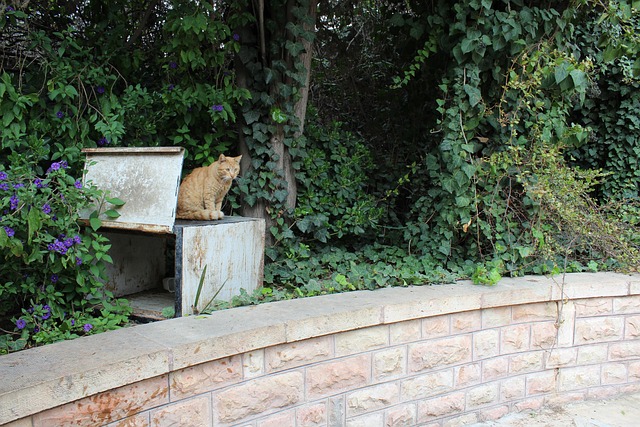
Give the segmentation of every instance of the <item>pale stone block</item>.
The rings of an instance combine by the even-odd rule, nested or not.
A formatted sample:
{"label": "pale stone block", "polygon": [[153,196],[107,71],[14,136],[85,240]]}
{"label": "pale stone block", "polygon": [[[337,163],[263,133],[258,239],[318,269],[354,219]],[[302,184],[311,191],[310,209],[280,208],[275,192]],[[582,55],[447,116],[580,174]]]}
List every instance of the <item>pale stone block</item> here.
{"label": "pale stone block", "polygon": [[462,335],[453,337],[427,341],[427,342],[409,345],[409,372],[419,372],[427,369],[454,364],[469,362],[471,361],[472,345],[472,339],[471,335]]}
{"label": "pale stone block", "polygon": [[577,360],[577,365],[585,365],[606,362],[608,359],[608,344],[596,344],[594,345],[581,346],[577,348],[578,353]]}
{"label": "pale stone block", "polygon": [[417,409],[415,404],[406,404],[404,405],[396,406],[386,411],[385,422],[384,427],[410,427],[416,425],[416,413]]}
{"label": "pale stone block", "polygon": [[[613,296],[627,295],[629,288],[628,278],[623,275],[609,272],[601,273],[572,273],[565,276],[557,276],[552,279],[557,283],[552,289],[552,300],[591,298],[595,298]],[[563,285],[563,278],[565,282]]]}
{"label": "pale stone block", "polygon": [[634,384],[629,384],[621,386],[620,387],[620,393],[623,394],[639,393],[640,391],[640,383],[636,383]]}
{"label": "pale stone block", "polygon": [[436,338],[445,336],[450,335],[450,315],[442,315],[444,316],[429,317],[422,320],[422,335],[424,339]]}
{"label": "pale stone block", "polygon": [[630,341],[628,342],[622,342],[614,343],[610,344],[609,349],[609,360],[619,360],[636,359],[640,358],[640,341]]}
{"label": "pale stone block", "polygon": [[544,352],[532,352],[515,355],[510,357],[510,365],[509,372],[515,374],[528,373],[542,370],[543,364],[543,360]]}
{"label": "pale stone block", "polygon": [[627,382],[627,365],[620,363],[610,363],[602,365],[601,376],[601,382],[603,385],[620,384]]}
{"label": "pale stone block", "polygon": [[295,410],[289,410],[284,412],[272,415],[265,418],[257,421],[256,426],[259,427],[294,427],[296,424]]}
{"label": "pale stone block", "polygon": [[619,297],[613,298],[613,309],[614,313],[633,314],[640,314],[640,295],[634,295],[630,296]]}
{"label": "pale stone block", "polygon": [[208,396],[204,396],[176,402],[152,411],[150,418],[152,427],[194,426],[199,426],[210,425],[212,417],[211,411],[210,400]]}
{"label": "pale stone block", "polygon": [[482,312],[482,327],[486,329],[505,326],[511,324],[511,318],[512,314],[510,305],[505,307],[499,307],[483,309]]}
{"label": "pale stone block", "polygon": [[405,347],[397,347],[377,352],[373,354],[373,377],[374,381],[381,381],[385,379],[398,377],[406,373],[407,358],[406,354],[407,350]]}
{"label": "pale stone block", "polygon": [[467,390],[467,410],[473,409],[493,403],[497,401],[499,394],[498,388],[498,383],[489,383]]}
{"label": "pale stone block", "polygon": [[561,407],[565,405],[577,402],[582,402],[586,399],[587,391],[581,391],[579,392],[564,393],[558,394],[553,394],[544,396],[544,405],[554,407]]}
{"label": "pale stone block", "polygon": [[386,325],[372,327],[340,333],[334,336],[336,356],[342,356],[355,354],[383,347],[389,345],[389,327]]}
{"label": "pale stone block", "polygon": [[[133,415],[113,423],[109,424],[108,427],[150,427],[151,424],[149,411],[145,411],[145,412]],[[27,427],[31,427],[30,423]],[[13,426],[6,426],[9,427],[15,427]]]}
{"label": "pale stone block", "polygon": [[371,356],[367,354],[361,355],[319,364],[306,369],[306,374],[307,396],[314,399],[361,387],[370,384],[371,380]]}
{"label": "pale stone block", "polygon": [[249,382],[227,388],[213,393],[212,397],[217,423],[237,423],[250,416],[260,415],[274,412],[302,402],[304,398],[304,377],[302,372],[294,371],[256,379]]}
{"label": "pale stone block", "polygon": [[588,366],[584,366],[569,368],[560,368],[558,379],[558,391],[563,392],[584,389],[600,385],[600,365],[590,365]]}
{"label": "pale stone block", "polygon": [[529,350],[530,338],[530,324],[520,324],[518,325],[512,325],[501,328],[501,354],[520,352]]}
{"label": "pale stone block", "polygon": [[460,388],[479,383],[481,380],[481,363],[474,363],[472,364],[464,365],[454,368],[455,387]]}
{"label": "pale stone block", "polygon": [[576,345],[622,340],[623,335],[624,317],[594,317],[592,318],[586,318],[576,319],[575,333],[575,337],[574,341]]}
{"label": "pale stone block", "polygon": [[555,391],[557,386],[557,380],[555,371],[549,371],[528,375],[526,378],[526,390],[527,396],[530,396],[550,393]]}
{"label": "pale stone block", "polygon": [[373,414],[370,414],[357,417],[350,419],[346,420],[346,427],[365,427],[382,426],[384,421],[382,413],[377,413]]}
{"label": "pale stone block", "polygon": [[529,398],[525,400],[515,403],[514,408],[516,412],[528,411],[539,410],[544,404],[544,397],[535,397],[533,398]]}
{"label": "pale stone block", "polygon": [[369,387],[347,394],[346,398],[347,406],[347,417],[353,417],[365,413],[376,411],[393,405],[398,402],[399,394],[399,386],[395,383],[388,383],[375,386]]}
{"label": "pale stone block", "polygon": [[460,427],[467,426],[474,423],[478,422],[478,415],[475,413],[470,413],[459,416],[451,418],[443,421],[443,427]]}
{"label": "pale stone block", "polygon": [[[552,368],[573,366],[576,364],[578,351],[576,348],[565,348],[559,349],[555,348],[546,353],[546,360],[544,366],[547,368]],[[606,351],[605,356],[606,358]]]}
{"label": "pale stone block", "polygon": [[504,377],[508,374],[509,370],[509,358],[505,356],[501,356],[493,359],[486,360],[482,362],[482,377],[484,381],[494,380],[495,379]]}
{"label": "pale stone block", "polygon": [[267,372],[272,372],[284,370],[325,360],[333,356],[333,344],[330,336],[314,338],[297,342],[278,345],[264,350],[265,363]]}
{"label": "pale stone block", "polygon": [[318,427],[327,425],[327,402],[320,403],[302,407],[297,409],[296,413],[297,427]]}
{"label": "pale stone block", "polygon": [[334,397],[328,399],[328,426],[340,426],[344,424],[346,419],[345,414],[346,413],[345,406],[345,401],[344,394],[340,396]]}
{"label": "pale stone block", "polygon": [[450,391],[453,387],[453,369],[447,369],[407,379],[401,382],[401,401],[408,401],[420,399],[437,395]]}
{"label": "pale stone block", "polygon": [[559,318],[557,324],[557,339],[556,346],[561,347],[572,347],[574,344],[574,336],[576,313],[576,307],[573,301],[558,301]]}
{"label": "pale stone block", "polygon": [[531,325],[531,349],[550,349],[556,345],[558,330],[554,322],[539,322]]}
{"label": "pale stone block", "polygon": [[628,377],[630,382],[635,381],[640,382],[640,361],[636,362],[630,362],[628,366]]}
{"label": "pale stone block", "polygon": [[640,338],[640,316],[628,316],[625,320],[625,328],[624,339],[636,339]]}
{"label": "pale stone block", "polygon": [[587,392],[587,400],[602,400],[617,397],[621,394],[618,386],[608,386],[602,387],[590,388]]}
{"label": "pale stone block", "polygon": [[490,421],[497,420],[501,418],[509,413],[509,406],[505,405],[501,406],[483,409],[479,411],[479,421]]}
{"label": "pale stone block", "polygon": [[48,427],[52,426],[61,427],[83,425],[103,425],[124,418],[130,414],[134,414],[155,407],[169,403],[168,382],[167,374],[95,395],[33,415],[33,427]]}
{"label": "pale stone block", "polygon": [[500,339],[500,334],[498,329],[489,329],[488,330],[484,330],[473,333],[473,360],[478,360],[488,358],[499,355]]}
{"label": "pale stone block", "polygon": [[175,401],[216,389],[241,381],[243,375],[242,356],[235,356],[233,357],[201,364],[170,373],[171,401]]}
{"label": "pale stone block", "polygon": [[245,379],[249,379],[257,377],[263,375],[265,372],[265,358],[264,349],[261,349],[242,354],[243,378]]}
{"label": "pale stone block", "polygon": [[482,304],[483,308],[510,306],[542,301],[551,301],[551,286],[548,279],[537,276],[527,276],[529,277],[508,278],[504,278],[496,285],[492,287],[483,287]]}
{"label": "pale stone block", "polygon": [[556,302],[540,302],[542,303],[537,303],[514,306],[512,308],[512,319],[514,323],[534,322],[548,320],[556,320],[558,316],[558,308]]}
{"label": "pale stone block", "polygon": [[577,317],[591,317],[595,316],[612,314],[613,310],[613,298],[593,298],[589,299],[583,299],[575,300],[574,303]]}
{"label": "pale stone block", "polygon": [[509,402],[520,399],[525,397],[526,391],[526,384],[524,376],[519,376],[506,379],[502,381],[500,392],[501,392],[501,401],[505,402]]}
{"label": "pale stone block", "polygon": [[424,423],[433,419],[455,414],[464,411],[465,405],[465,396],[464,392],[456,392],[451,394],[438,397],[421,401],[418,403],[417,418],[419,423]]}
{"label": "pale stone block", "polygon": [[482,323],[481,312],[482,311],[478,310],[464,312],[451,314],[451,334],[457,334],[471,332],[479,330],[482,328]]}
{"label": "pale stone block", "polygon": [[421,329],[422,321],[419,319],[412,320],[396,323],[389,325],[390,341],[391,345],[401,344],[411,342],[418,341],[422,338],[421,333]]}

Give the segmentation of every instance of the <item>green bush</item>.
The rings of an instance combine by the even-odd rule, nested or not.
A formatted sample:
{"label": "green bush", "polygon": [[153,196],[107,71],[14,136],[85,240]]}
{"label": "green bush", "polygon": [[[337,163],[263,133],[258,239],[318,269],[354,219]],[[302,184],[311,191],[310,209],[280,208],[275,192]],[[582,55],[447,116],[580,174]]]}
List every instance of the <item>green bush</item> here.
{"label": "green bush", "polygon": [[0,248],[2,259],[0,270],[0,322],[4,333],[0,338],[0,354],[25,348],[117,328],[127,322],[130,309],[125,300],[117,300],[104,286],[104,262],[112,262],[107,252],[110,246],[106,238],[89,229],[82,229],[79,224],[79,210],[91,206],[91,200],[100,196],[100,192],[94,188],[83,188],[81,181],[67,174],[68,163],[64,160],[51,163],[44,174],[38,176],[32,166],[12,156],[13,163],[0,165]]}
{"label": "green bush", "polygon": [[306,152],[297,175],[298,185],[298,197],[294,217],[296,228],[304,236],[308,235],[321,242],[326,242],[330,239],[340,239],[346,236],[354,237],[376,232],[377,225],[384,212],[378,200],[368,191],[375,168],[373,157],[361,138],[342,129],[341,123],[334,123],[325,129],[311,122],[306,128]]}

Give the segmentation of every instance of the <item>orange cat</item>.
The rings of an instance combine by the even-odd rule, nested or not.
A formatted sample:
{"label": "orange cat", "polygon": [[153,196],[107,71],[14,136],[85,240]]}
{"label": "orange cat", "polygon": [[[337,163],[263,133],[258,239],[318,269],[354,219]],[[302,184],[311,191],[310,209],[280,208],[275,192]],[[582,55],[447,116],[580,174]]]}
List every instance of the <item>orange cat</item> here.
{"label": "orange cat", "polygon": [[230,188],[232,182],[237,176],[240,170],[240,160],[242,156],[234,157],[227,157],[221,154],[218,160],[207,167],[195,168],[182,182],[179,189],[177,210],[176,217],[182,219],[207,220],[215,220],[222,219],[224,215],[221,209],[223,199]]}

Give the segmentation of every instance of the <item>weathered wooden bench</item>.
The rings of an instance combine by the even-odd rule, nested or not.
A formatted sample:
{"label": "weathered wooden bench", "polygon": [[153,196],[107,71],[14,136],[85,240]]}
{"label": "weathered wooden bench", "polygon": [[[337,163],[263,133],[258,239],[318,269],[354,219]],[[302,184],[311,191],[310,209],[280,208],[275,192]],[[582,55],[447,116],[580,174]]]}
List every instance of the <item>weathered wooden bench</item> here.
{"label": "weathered wooden bench", "polygon": [[[126,203],[118,209],[119,218],[110,218],[101,214],[102,225],[99,231],[110,239],[112,246],[109,253],[114,263],[108,266],[108,287],[115,295],[130,298],[134,307],[147,314],[154,312],[169,298],[173,298],[176,317],[201,312],[212,299],[228,300],[239,294],[241,289],[251,292],[261,286],[263,273],[265,228],[264,220],[234,216],[216,221],[176,221],[175,216],[184,152],[180,147],[158,147],[154,148],[105,148],[85,149],[86,160],[84,184],[92,183],[112,196],[122,200]],[[100,212],[113,208],[106,202]],[[171,282],[171,293],[162,287]],[[197,296],[201,278],[203,284]],[[84,216],[88,219],[89,211]]]}

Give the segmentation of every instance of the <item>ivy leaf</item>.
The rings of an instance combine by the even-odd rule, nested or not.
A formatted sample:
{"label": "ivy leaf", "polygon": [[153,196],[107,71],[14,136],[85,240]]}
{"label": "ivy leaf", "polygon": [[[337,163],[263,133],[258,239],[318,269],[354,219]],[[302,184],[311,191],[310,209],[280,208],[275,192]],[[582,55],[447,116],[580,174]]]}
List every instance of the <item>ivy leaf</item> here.
{"label": "ivy leaf", "polygon": [[481,102],[482,98],[480,90],[476,87],[472,86],[468,84],[465,84],[463,88],[464,88],[465,93],[469,96],[469,102],[472,108],[473,107],[474,107]]}
{"label": "ivy leaf", "polygon": [[569,73],[567,68],[567,64],[564,63],[559,66],[555,68],[554,75],[556,84],[560,85],[569,75]]}

